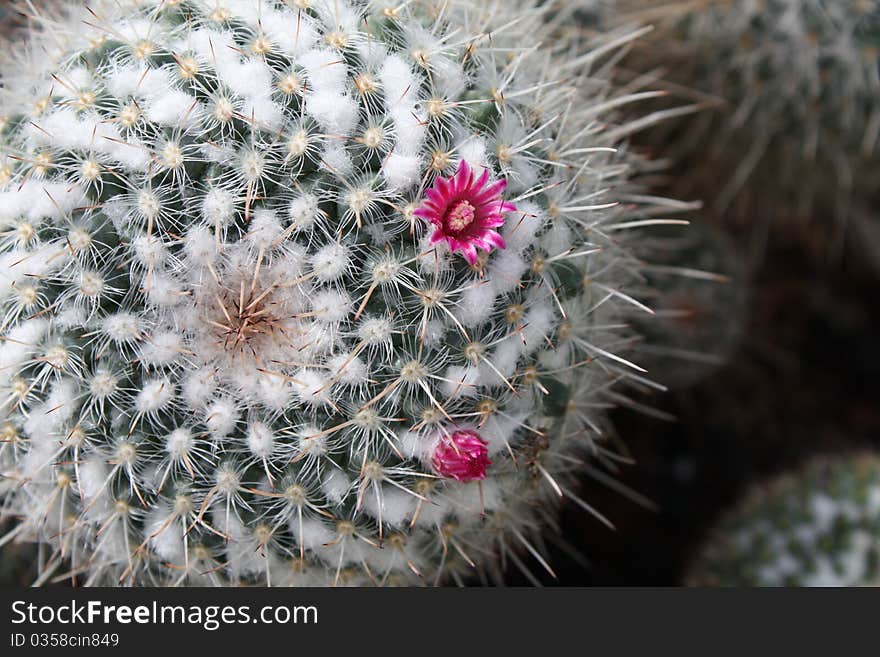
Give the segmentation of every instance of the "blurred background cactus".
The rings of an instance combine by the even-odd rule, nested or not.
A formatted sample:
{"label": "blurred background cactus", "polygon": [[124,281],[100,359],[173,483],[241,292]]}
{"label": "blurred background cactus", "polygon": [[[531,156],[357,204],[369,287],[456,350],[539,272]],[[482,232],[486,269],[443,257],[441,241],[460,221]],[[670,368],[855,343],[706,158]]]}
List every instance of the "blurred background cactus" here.
{"label": "blurred background cactus", "polygon": [[768,240],[792,243],[811,250],[819,257],[840,257],[848,234],[862,215],[853,211],[853,204],[866,197],[875,199],[880,173],[878,143],[880,136],[880,4],[874,0],[699,0],[693,2],[654,0],[647,2],[617,2],[617,21],[624,17],[652,22],[656,29],[627,62],[635,76],[651,71],[663,78],[672,97],[685,98],[705,108],[697,116],[666,123],[656,131],[651,141],[659,151],[676,159],[687,172],[674,178],[680,194],[702,198],[711,216],[739,233],[753,256],[764,252]]}
{"label": "blurred background cactus", "polygon": [[792,473],[787,473],[759,486],[721,520],[710,534],[706,544],[697,556],[687,578],[688,584],[701,586],[880,586],[880,461],[875,454],[864,453],[856,455],[821,457]]}

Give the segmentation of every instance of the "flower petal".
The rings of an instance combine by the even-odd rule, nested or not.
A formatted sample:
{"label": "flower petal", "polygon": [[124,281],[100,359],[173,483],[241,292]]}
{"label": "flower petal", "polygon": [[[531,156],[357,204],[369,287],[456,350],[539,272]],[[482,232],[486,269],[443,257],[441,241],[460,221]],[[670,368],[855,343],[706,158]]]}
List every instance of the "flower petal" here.
{"label": "flower petal", "polygon": [[507,183],[506,179],[502,179],[481,190],[479,194],[474,199],[479,203],[485,203],[499,199],[502,192],[506,189]]}
{"label": "flower petal", "polygon": [[[472,185],[473,189],[477,192],[477,196],[475,198],[479,199],[482,195],[482,191],[486,187],[489,177],[489,172],[488,168],[484,168],[482,174],[478,180]],[[506,181],[502,179],[502,181],[506,186]]]}
{"label": "flower petal", "polygon": [[453,180],[456,192],[461,193],[471,186],[472,176],[472,170],[466,159],[460,159],[459,168]]}
{"label": "flower petal", "polygon": [[501,250],[506,249],[506,243],[503,237],[497,232],[493,230],[488,230],[483,236],[483,240],[496,248]]}
{"label": "flower petal", "polygon": [[462,245],[460,249],[463,255],[469,264],[473,266],[477,263],[477,253],[476,249],[472,243],[467,243]]}

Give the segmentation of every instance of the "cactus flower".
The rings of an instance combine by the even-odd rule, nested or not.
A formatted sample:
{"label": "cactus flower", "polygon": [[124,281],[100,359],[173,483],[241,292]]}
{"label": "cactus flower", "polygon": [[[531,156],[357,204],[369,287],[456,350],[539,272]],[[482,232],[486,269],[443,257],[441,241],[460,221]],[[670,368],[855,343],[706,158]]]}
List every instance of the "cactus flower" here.
{"label": "cactus flower", "polygon": [[426,201],[413,213],[435,225],[435,230],[430,240],[433,245],[445,241],[453,252],[460,251],[470,265],[477,263],[477,248],[490,252],[493,248],[506,249],[504,238],[494,229],[504,225],[504,213],[516,211],[516,206],[501,199],[501,195],[506,188],[507,180],[501,179],[490,183],[489,170],[485,169],[478,179],[466,161],[462,159],[456,174],[449,178],[437,177],[434,187],[426,191]]}

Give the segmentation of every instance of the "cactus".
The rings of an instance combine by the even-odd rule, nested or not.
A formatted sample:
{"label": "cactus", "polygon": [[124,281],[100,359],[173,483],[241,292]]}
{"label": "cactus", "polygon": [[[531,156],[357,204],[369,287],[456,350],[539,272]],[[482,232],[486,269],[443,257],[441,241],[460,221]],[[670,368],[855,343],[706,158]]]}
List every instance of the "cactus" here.
{"label": "cactus", "polygon": [[608,83],[605,55],[632,38],[624,34],[539,45],[556,27],[547,2],[304,0],[106,0],[43,15],[4,76],[0,157],[3,438],[1,455],[3,512],[18,521],[3,541],[37,541],[45,547],[39,581],[69,578],[83,584],[437,584],[497,573],[527,553],[548,569],[538,538],[562,496],[593,512],[571,489],[584,457],[612,458],[605,408],[625,396],[625,383],[655,386],[626,356],[634,341],[625,320],[649,308],[626,292],[641,280],[641,262],[628,247],[644,227],[657,224],[665,203],[652,198],[618,205],[613,192],[626,182],[631,166],[613,110],[627,100]]}
{"label": "cactus", "polygon": [[714,529],[688,575],[688,583],[697,586],[839,586],[876,585],[880,582],[880,463],[875,454],[866,453],[844,456],[818,458],[796,472],[783,475],[755,490]]}
{"label": "cactus", "polygon": [[655,135],[654,143],[677,149],[677,156],[688,162],[688,173],[677,178],[690,187],[676,188],[676,194],[703,195],[714,216],[747,233],[760,247],[772,225],[772,236],[811,242],[806,245],[824,256],[845,237],[846,222],[854,220],[853,201],[874,193],[880,180],[880,75],[880,2],[873,0],[708,0],[685,3],[657,0],[648,3],[620,0],[618,15],[637,16],[655,23],[658,29],[629,65],[640,71],[663,69],[672,90],[710,108],[696,119],[675,122]]}

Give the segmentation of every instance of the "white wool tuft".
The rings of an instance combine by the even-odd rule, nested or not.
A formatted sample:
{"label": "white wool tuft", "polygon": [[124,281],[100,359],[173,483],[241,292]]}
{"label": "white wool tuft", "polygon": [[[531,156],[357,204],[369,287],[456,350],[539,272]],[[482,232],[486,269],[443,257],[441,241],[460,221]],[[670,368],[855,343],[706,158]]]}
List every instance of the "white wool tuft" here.
{"label": "white wool tuft", "polygon": [[423,503],[420,512],[415,520],[415,526],[435,531],[439,530],[448,519],[452,509],[453,505],[452,501],[443,497],[436,496],[431,499],[430,503]]}
{"label": "white wool tuft", "polygon": [[206,266],[212,263],[216,260],[218,254],[218,250],[215,237],[212,231],[205,226],[198,225],[189,229],[184,238],[184,252],[188,260],[198,267]]}
{"label": "white wool tuft", "polygon": [[332,91],[316,90],[306,95],[305,106],[305,112],[317,121],[320,126],[332,136],[342,137],[351,135],[357,126],[359,119],[359,110],[357,102],[349,96]]}
{"label": "white wool tuft", "polygon": [[277,131],[283,126],[285,118],[282,107],[273,101],[270,95],[261,95],[249,96],[242,105],[241,113],[246,120],[263,129],[273,131]]}
{"label": "white wool tuft", "polygon": [[309,5],[315,10],[326,27],[326,31],[340,31],[347,35],[355,32],[360,29],[361,13],[344,0],[310,0]]}
{"label": "white wool tuft", "polygon": [[[516,366],[523,351],[523,344],[518,335],[513,335],[502,342],[496,347],[491,356],[492,363],[502,376],[509,381],[516,371]],[[507,385],[502,380],[502,384]]]}
{"label": "white wool tuft", "polygon": [[395,149],[385,160],[382,166],[382,173],[389,188],[393,190],[400,191],[410,188],[420,182],[423,173],[422,158],[418,155],[409,155],[401,154]]}
{"label": "white wool tuft", "polygon": [[216,388],[217,384],[217,376],[216,371],[206,368],[195,371],[188,375],[183,384],[182,395],[187,404],[196,409],[202,408],[212,395]]}
{"label": "white wool tuft", "polygon": [[63,80],[64,84],[60,84],[57,89],[57,93],[65,98],[72,99],[76,97],[80,91],[89,89],[94,83],[94,79],[91,73],[88,69],[81,66],[78,66],[66,72]]}
{"label": "white wool tuft", "polygon": [[444,395],[450,399],[455,399],[461,397],[469,397],[476,396],[480,373],[479,368],[471,366],[449,366],[443,375],[445,380],[442,384],[441,388]]}
{"label": "white wool tuft", "polygon": [[507,222],[500,232],[505,240],[508,249],[520,253],[524,252],[533,246],[536,236],[548,222],[547,212],[536,204],[529,201],[517,204],[517,211],[507,215]]}
{"label": "white wool tuft", "polygon": [[44,219],[59,220],[70,214],[75,208],[84,207],[89,203],[82,187],[72,183],[59,183],[30,179],[10,191],[0,191],[0,222],[10,222],[16,219],[23,218],[36,222]]}
{"label": "white wool tuft", "polygon": [[335,536],[330,526],[326,523],[320,520],[308,518],[304,519],[300,522],[294,517],[291,522],[290,528],[297,543],[302,545],[305,549],[320,553],[325,549],[324,546],[333,542]]}
{"label": "white wool tuft", "polygon": [[348,70],[344,60],[338,53],[324,49],[309,50],[299,58],[297,63],[305,69],[312,89],[319,91],[341,94],[346,90],[348,83]]}
{"label": "white wool tuft", "polygon": [[496,510],[504,504],[504,497],[497,481],[491,478],[487,478],[482,481],[448,487],[446,493],[453,505],[453,512],[460,520],[467,520],[475,514]]}
{"label": "white wool tuft", "polygon": [[78,408],[77,399],[79,390],[75,382],[69,379],[61,379],[54,384],[45,402],[31,412],[24,425],[26,432],[33,438],[44,438],[57,432],[63,428]]}
{"label": "white wool tuft", "polygon": [[99,370],[90,378],[88,387],[91,395],[100,400],[105,399],[113,395],[119,389],[119,381],[117,377],[109,371],[103,370]]}
{"label": "white wool tuft", "polygon": [[163,241],[154,235],[150,236],[144,234],[136,237],[132,242],[132,244],[136,258],[143,265],[149,267],[154,267],[163,264],[168,256],[168,251]]}
{"label": "white wool tuft", "polygon": [[292,398],[293,392],[291,385],[286,379],[278,376],[265,375],[260,378],[258,386],[259,396],[260,400],[269,408],[278,411],[283,411],[287,406]]}
{"label": "white wool tuft", "polygon": [[166,451],[172,458],[182,458],[189,454],[194,446],[194,439],[192,434],[188,429],[182,428],[178,428],[173,431],[166,437],[165,446]]}
{"label": "white wool tuft", "polygon": [[183,339],[179,333],[171,331],[162,331],[153,335],[143,346],[140,353],[140,358],[145,364],[157,367],[168,366],[180,358],[184,350]]}
{"label": "white wool tuft", "polygon": [[221,188],[212,188],[206,195],[202,202],[202,215],[208,224],[212,226],[218,225],[224,226],[230,223],[235,217],[235,196],[230,192]]}
{"label": "white wool tuft", "polygon": [[353,162],[351,156],[342,141],[330,141],[325,147],[321,155],[321,169],[328,172],[341,179],[347,177],[353,172],[354,168]]}
{"label": "white wool tuft", "polygon": [[236,425],[240,416],[235,404],[232,400],[226,399],[219,399],[210,404],[205,410],[205,425],[211,435],[214,439],[221,439],[226,437],[232,432]]}
{"label": "white wool tuft", "polygon": [[163,409],[169,406],[173,399],[175,390],[173,385],[167,376],[147,382],[138,393],[135,400],[135,406],[138,412],[143,413],[152,413]]}
{"label": "white wool tuft", "polygon": [[305,13],[285,10],[264,10],[261,16],[260,24],[266,37],[284,53],[290,57],[298,57],[313,47],[317,42],[320,36],[312,21]]}
{"label": "white wool tuft", "polygon": [[401,432],[398,437],[398,446],[402,454],[407,458],[422,461],[429,461],[432,453],[437,441],[433,438],[429,438],[419,432],[406,430]]}
{"label": "white wool tuft", "polygon": [[142,99],[160,94],[174,86],[174,80],[171,74],[165,69],[129,65],[115,68],[111,71],[107,83],[107,88],[113,96],[123,101],[127,101],[131,97]]}
{"label": "white wool tuft", "polygon": [[184,536],[183,527],[184,519],[174,518],[169,521],[173,513],[166,507],[158,507],[149,513],[145,521],[144,532],[150,546],[156,553],[160,557],[174,563],[181,561],[183,557]]}
{"label": "white wool tuft", "polygon": [[424,344],[430,347],[435,347],[443,342],[448,332],[446,326],[442,320],[438,319],[432,319],[427,322],[424,333]]}
{"label": "white wool tuft", "polygon": [[349,295],[341,291],[330,289],[316,292],[311,295],[311,302],[312,312],[315,314],[317,321],[330,324],[341,322],[347,317],[351,309],[352,301]]}
{"label": "white wool tuft", "polygon": [[412,108],[418,100],[419,83],[413,74],[411,66],[399,55],[393,54],[385,59],[380,72],[380,79],[383,89],[386,107],[390,110],[397,107]]}
{"label": "white wool tuft", "polygon": [[181,284],[169,275],[155,272],[145,278],[143,286],[147,294],[147,300],[154,305],[164,307],[171,307],[180,304],[186,295],[182,289]]}
{"label": "white wool tuft", "polygon": [[327,365],[334,378],[344,385],[356,386],[366,384],[370,375],[366,364],[361,358],[348,353],[344,353],[333,357],[327,361]]}
{"label": "white wool tuft", "polygon": [[367,318],[363,321],[358,329],[358,335],[367,345],[380,345],[389,343],[392,337],[392,324],[388,319],[380,317],[381,318]]}
{"label": "white wool tuft", "polygon": [[365,491],[363,502],[363,509],[365,513],[378,520],[392,527],[401,527],[410,521],[414,514],[418,500],[415,496],[390,486],[382,486],[380,495],[378,500],[374,490]]}
{"label": "white wool tuft", "polygon": [[34,251],[23,251],[17,249],[0,255],[0,297],[5,297],[14,292],[15,287],[26,281],[48,276],[68,263],[68,249],[56,243],[50,243]]}
{"label": "white wool tuft", "polygon": [[275,212],[267,209],[260,209],[255,212],[251,221],[247,235],[247,239],[255,248],[260,249],[267,250],[277,245],[283,231],[281,224]]}
{"label": "white wool tuft", "polygon": [[389,112],[393,122],[396,139],[396,150],[401,153],[416,154],[422,149],[427,132],[427,122],[424,115],[413,108],[405,107],[398,107]]}
{"label": "white wool tuft", "polygon": [[79,465],[78,472],[78,486],[85,499],[92,503],[99,495],[106,497],[108,493],[107,488],[108,467],[105,460],[100,458],[89,458]]}
{"label": "white wool tuft", "polygon": [[496,302],[497,296],[493,285],[478,280],[462,292],[456,315],[465,326],[475,326],[488,320],[492,315]]}
{"label": "white wool tuft", "polygon": [[141,338],[143,329],[141,320],[139,316],[135,314],[126,312],[118,312],[105,318],[102,324],[102,330],[110,339],[118,344],[122,344],[134,342]]}
{"label": "white wool tuft", "polygon": [[299,453],[317,457],[326,455],[328,453],[327,436],[322,434],[318,427],[312,425],[308,425],[297,431],[297,446]]}
{"label": "white wool tuft", "polygon": [[456,151],[460,159],[466,161],[473,169],[476,175],[481,175],[488,165],[487,145],[484,139],[472,136],[466,139],[459,144]]}
{"label": "white wool tuft", "polygon": [[184,92],[176,90],[169,90],[164,93],[154,97],[144,103],[144,109],[147,119],[161,125],[185,130],[189,130],[199,125],[204,109],[201,103],[194,97]]}
{"label": "white wool tuft", "polygon": [[326,374],[320,371],[307,369],[304,368],[297,371],[294,376],[293,387],[296,396],[304,403],[311,406],[320,406],[329,404],[331,400],[331,380]]}
{"label": "white wool tuft", "polygon": [[556,322],[556,314],[550,306],[541,304],[533,307],[526,314],[523,320],[522,339],[524,344],[523,349],[524,355],[530,355],[543,345],[547,344],[547,339],[554,333]]}
{"label": "white wool tuft", "polygon": [[[245,62],[235,65],[231,63],[221,67],[221,76],[225,85],[235,94],[246,99],[270,97],[272,92],[272,70],[266,63],[257,59],[251,59]],[[251,118],[246,114],[246,118]]]}
{"label": "white wool tuft", "polygon": [[10,383],[18,369],[31,358],[32,354],[36,352],[49,326],[48,321],[42,318],[33,318],[11,329],[0,344],[0,384],[4,387]]}
{"label": "white wool tuft", "polygon": [[247,447],[256,458],[265,459],[271,455],[275,445],[275,438],[274,433],[270,427],[264,423],[258,422],[254,422],[248,427],[247,436]]}
{"label": "white wool tuft", "polygon": [[349,265],[351,260],[351,256],[349,248],[342,244],[336,243],[330,243],[322,248],[312,256],[311,261],[313,269],[319,281],[328,282],[333,281],[341,277]]}
{"label": "white wool tuft", "polygon": [[351,482],[344,472],[335,468],[329,470],[324,477],[322,481],[321,487],[328,500],[335,504],[341,503],[345,498],[347,493],[351,487]]}
{"label": "white wool tuft", "polygon": [[291,225],[301,230],[309,229],[314,223],[318,216],[319,212],[318,199],[313,195],[309,194],[305,194],[294,199],[290,204],[288,212],[291,223]]}
{"label": "white wool tuft", "polygon": [[515,250],[503,250],[493,258],[488,272],[491,287],[496,294],[502,295],[513,291],[518,288],[522,277],[529,268],[529,264]]}
{"label": "white wool tuft", "polygon": [[488,443],[488,451],[490,456],[507,449],[509,445],[513,445],[517,442],[517,438],[523,434],[518,431],[518,424],[519,418],[513,416],[509,417],[494,414],[489,416],[479,429],[481,437]]}

